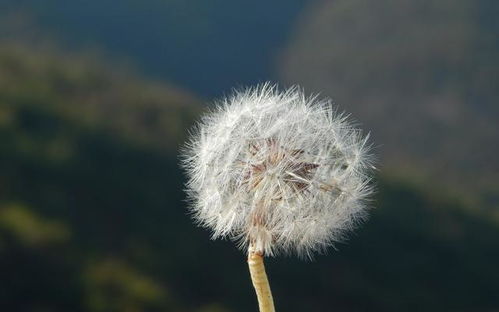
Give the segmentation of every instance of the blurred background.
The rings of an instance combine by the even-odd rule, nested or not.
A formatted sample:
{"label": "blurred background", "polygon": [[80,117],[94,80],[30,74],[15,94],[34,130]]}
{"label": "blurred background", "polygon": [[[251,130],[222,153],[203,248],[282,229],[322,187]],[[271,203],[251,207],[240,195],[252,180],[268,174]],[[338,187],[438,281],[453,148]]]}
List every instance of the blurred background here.
{"label": "blurred background", "polygon": [[300,83],[307,92],[332,97],[341,110],[349,111],[365,131],[371,131],[380,170],[376,179],[377,189],[370,220],[346,242],[309,262],[284,257],[268,260],[268,269],[278,311],[499,311],[499,0],[289,0],[285,1],[157,0],[46,0],[4,0],[0,2],[0,311],[117,311],[246,312],[258,310],[243,254],[229,241],[210,241],[208,232],[193,225],[187,213],[183,185],[185,179],[178,165],[178,148],[186,138],[187,130],[213,100],[231,92],[232,88],[273,80],[285,87]]}

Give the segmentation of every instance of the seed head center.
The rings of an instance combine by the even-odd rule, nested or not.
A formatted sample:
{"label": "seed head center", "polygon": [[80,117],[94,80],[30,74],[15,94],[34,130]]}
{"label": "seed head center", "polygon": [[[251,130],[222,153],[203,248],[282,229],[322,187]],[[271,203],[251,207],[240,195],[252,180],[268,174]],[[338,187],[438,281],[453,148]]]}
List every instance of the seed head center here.
{"label": "seed head center", "polygon": [[275,139],[270,138],[265,140],[250,142],[248,149],[250,156],[250,160],[247,164],[243,182],[248,186],[249,190],[254,190],[265,180],[281,182],[289,186],[292,191],[297,192],[305,192],[310,185],[310,181],[316,169],[320,165],[302,160],[305,151],[301,149],[288,149],[281,147]]}

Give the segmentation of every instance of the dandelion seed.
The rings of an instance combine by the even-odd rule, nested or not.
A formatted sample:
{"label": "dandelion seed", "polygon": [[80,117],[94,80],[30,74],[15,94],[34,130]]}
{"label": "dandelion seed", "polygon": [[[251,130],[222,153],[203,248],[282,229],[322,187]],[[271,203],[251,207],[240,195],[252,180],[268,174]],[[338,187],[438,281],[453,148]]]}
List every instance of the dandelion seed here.
{"label": "dandelion seed", "polygon": [[280,253],[294,253],[300,256],[310,256],[343,239],[345,234],[365,218],[366,200],[372,192],[369,181],[373,166],[369,152],[368,138],[352,125],[345,114],[338,114],[329,101],[306,97],[297,86],[280,93],[276,86],[268,84],[236,92],[230,97],[219,102],[215,109],[202,119],[184,150],[182,163],[188,175],[187,191],[192,202],[191,209],[194,218],[200,225],[211,229],[213,238],[227,237],[238,241],[241,248],[247,251],[253,281],[259,298],[261,311],[274,311],[268,282],[264,288],[258,278],[266,278],[262,257],[276,255]]}

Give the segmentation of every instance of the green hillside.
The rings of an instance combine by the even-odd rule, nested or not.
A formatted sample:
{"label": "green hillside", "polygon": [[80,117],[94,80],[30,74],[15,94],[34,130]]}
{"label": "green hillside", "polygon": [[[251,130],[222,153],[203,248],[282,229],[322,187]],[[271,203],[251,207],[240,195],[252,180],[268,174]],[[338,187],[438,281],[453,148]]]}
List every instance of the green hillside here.
{"label": "green hillside", "polygon": [[[0,49],[0,268],[0,302],[5,311],[124,311],[247,312],[256,310],[256,303],[249,279],[244,256],[231,242],[210,241],[208,233],[194,226],[186,212],[183,191],[183,177],[177,165],[176,147],[185,137],[186,129],[199,114],[198,102],[195,97],[167,86],[142,79],[94,60],[78,56],[62,56],[55,52],[3,45]],[[459,198],[452,198],[422,186],[402,175],[399,179],[380,176],[371,220],[356,233],[349,244],[340,244],[326,256],[319,256],[312,262],[284,258],[270,259],[268,268],[279,311],[492,311],[499,307],[496,291],[499,287],[499,223],[488,215],[476,212]]]}
{"label": "green hillside", "polygon": [[[77,123],[94,130],[101,130],[108,134],[121,138],[132,139],[137,143],[146,144],[167,150],[176,150],[179,143],[183,141],[185,134],[184,130],[192,121],[194,114],[200,112],[199,100],[187,93],[165,85],[153,82],[144,82],[124,70],[107,66],[89,56],[74,56],[70,59],[61,53],[51,52],[48,47],[34,53],[17,45],[0,45],[0,81],[2,88],[1,94],[3,123],[8,126],[11,110],[25,110],[41,117],[59,114],[62,122]],[[46,121],[49,125],[54,126],[51,121]],[[35,120],[38,116],[32,116]],[[44,128],[42,123],[39,127]]]}

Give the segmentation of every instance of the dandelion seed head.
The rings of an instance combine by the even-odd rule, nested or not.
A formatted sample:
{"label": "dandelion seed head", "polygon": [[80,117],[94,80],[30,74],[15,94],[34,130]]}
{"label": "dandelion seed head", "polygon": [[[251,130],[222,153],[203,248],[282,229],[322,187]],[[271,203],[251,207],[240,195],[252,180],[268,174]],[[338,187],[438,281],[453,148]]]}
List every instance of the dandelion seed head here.
{"label": "dandelion seed head", "polygon": [[268,256],[280,253],[295,253],[299,255],[311,256],[316,251],[323,251],[329,246],[344,239],[346,233],[356,227],[366,216],[366,202],[372,192],[370,177],[373,168],[368,137],[352,125],[347,116],[336,111],[329,99],[321,100],[316,97],[306,97],[301,89],[294,87],[281,92],[276,86],[269,83],[233,93],[231,96],[220,101],[212,111],[203,117],[183,151],[182,164],[188,176],[187,191],[191,200],[190,208],[194,218],[200,225],[211,229],[213,238],[226,237],[236,240],[243,249],[249,248]]}

